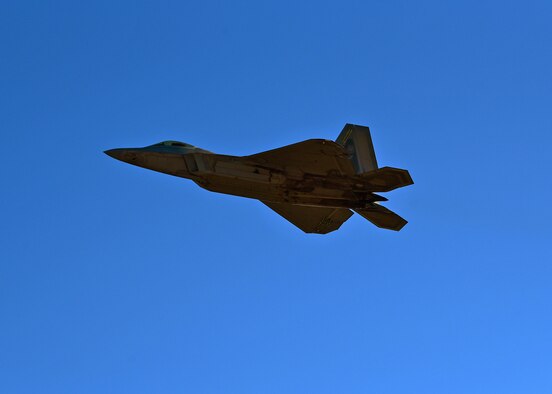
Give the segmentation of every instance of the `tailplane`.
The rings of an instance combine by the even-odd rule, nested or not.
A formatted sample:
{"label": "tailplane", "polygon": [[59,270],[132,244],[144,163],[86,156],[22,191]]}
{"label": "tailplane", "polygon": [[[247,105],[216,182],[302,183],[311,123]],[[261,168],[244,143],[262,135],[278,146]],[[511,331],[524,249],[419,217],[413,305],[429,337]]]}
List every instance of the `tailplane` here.
{"label": "tailplane", "polygon": [[373,192],[387,192],[402,187],[408,186],[414,183],[408,171],[404,169],[389,167],[383,167],[372,171],[361,174],[358,178],[364,183],[367,189]]}
{"label": "tailplane", "polygon": [[376,204],[370,204],[368,207],[360,209],[355,209],[354,211],[363,217],[371,222],[378,227],[391,230],[398,231],[402,229],[407,223],[407,221],[395,213],[384,207],[380,205]]}
{"label": "tailplane", "polygon": [[378,165],[371,137],[370,131],[368,127],[350,124],[346,124],[337,139],[336,142],[344,147],[357,175],[361,176],[360,182],[365,183],[368,190],[375,192],[386,192],[401,187],[407,186],[413,184],[412,178],[407,170],[389,167],[378,168]]}

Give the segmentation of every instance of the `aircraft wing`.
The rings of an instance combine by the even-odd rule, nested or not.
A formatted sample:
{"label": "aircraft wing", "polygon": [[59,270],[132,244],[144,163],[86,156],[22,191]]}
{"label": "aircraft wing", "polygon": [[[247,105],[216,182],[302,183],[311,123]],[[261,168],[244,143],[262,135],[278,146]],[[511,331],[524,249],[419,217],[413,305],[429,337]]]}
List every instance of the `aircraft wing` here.
{"label": "aircraft wing", "polygon": [[302,206],[284,203],[276,203],[261,201],[266,205],[277,213],[302,230],[307,233],[312,233],[325,234],[337,230],[344,222],[350,218],[353,214],[349,209]]}
{"label": "aircraft wing", "polygon": [[330,140],[318,139],[312,139],[245,157],[268,167],[281,167],[279,168],[292,167],[297,168],[305,173],[320,175],[327,175],[332,172],[342,175],[354,175],[355,171],[352,163],[349,159],[345,149],[339,144]]}

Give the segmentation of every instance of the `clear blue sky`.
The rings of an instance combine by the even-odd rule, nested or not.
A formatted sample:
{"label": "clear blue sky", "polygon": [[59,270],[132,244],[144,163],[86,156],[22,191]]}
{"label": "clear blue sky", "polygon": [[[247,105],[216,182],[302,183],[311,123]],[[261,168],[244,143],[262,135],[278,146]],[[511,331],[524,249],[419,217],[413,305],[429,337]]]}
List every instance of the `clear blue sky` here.
{"label": "clear blue sky", "polygon": [[[0,393],[552,393],[552,154],[552,2],[474,1],[275,1],[189,2],[167,1],[4,1],[0,7],[0,131],[2,135],[1,175],[0,322]],[[168,139],[184,141],[216,152],[245,155],[312,138],[334,139],[346,122],[371,126],[379,164],[409,169],[416,185],[387,194],[389,207],[411,222],[399,233],[380,230],[355,214],[339,231],[325,236],[304,234],[257,201],[210,193],[187,181],[129,166],[103,155],[104,149],[146,145]]]}

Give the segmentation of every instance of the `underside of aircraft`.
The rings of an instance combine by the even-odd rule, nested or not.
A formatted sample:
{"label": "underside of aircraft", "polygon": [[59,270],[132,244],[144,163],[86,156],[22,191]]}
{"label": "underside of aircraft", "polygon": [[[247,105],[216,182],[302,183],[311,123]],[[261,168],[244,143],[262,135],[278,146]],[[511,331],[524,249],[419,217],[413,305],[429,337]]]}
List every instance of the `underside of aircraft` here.
{"label": "underside of aircraft", "polygon": [[399,231],[407,224],[406,220],[378,203],[388,200],[377,194],[414,184],[407,170],[389,167],[378,167],[369,128],[351,124],[346,124],[336,141],[320,139],[312,139],[275,149],[247,156],[220,155],[177,141],[167,141],[143,148],[112,149],[104,153],[122,161],[156,171],[193,180],[201,187],[210,191],[257,199],[303,231],[309,233],[325,234],[336,230],[356,212],[380,228]]}

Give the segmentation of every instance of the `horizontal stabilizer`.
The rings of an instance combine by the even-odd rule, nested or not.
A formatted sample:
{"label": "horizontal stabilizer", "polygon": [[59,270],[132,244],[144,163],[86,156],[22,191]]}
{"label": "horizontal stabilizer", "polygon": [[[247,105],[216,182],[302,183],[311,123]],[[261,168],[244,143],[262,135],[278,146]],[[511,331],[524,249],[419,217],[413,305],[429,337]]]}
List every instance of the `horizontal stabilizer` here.
{"label": "horizontal stabilizer", "polygon": [[244,157],[267,167],[275,167],[284,168],[291,167],[296,168],[305,173],[327,175],[333,172],[342,175],[354,175],[355,173],[352,162],[348,158],[347,154],[343,147],[337,143],[329,140],[317,139],[311,139],[305,141],[275,149]]}
{"label": "horizontal stabilizer", "polygon": [[348,209],[303,206],[284,203],[262,202],[277,213],[302,230],[307,233],[312,233],[325,234],[337,230],[347,220],[354,214]]}
{"label": "horizontal stabilizer", "polygon": [[407,170],[389,167],[383,167],[376,170],[365,173],[360,176],[363,182],[370,191],[377,192],[387,192],[402,187],[410,185],[414,183],[408,171]]}
{"label": "horizontal stabilizer", "polygon": [[384,207],[380,205],[376,204],[371,204],[369,207],[360,209],[355,209],[355,212],[362,216],[371,222],[378,227],[391,230],[398,231],[402,229],[407,223],[407,221],[395,213]]}

